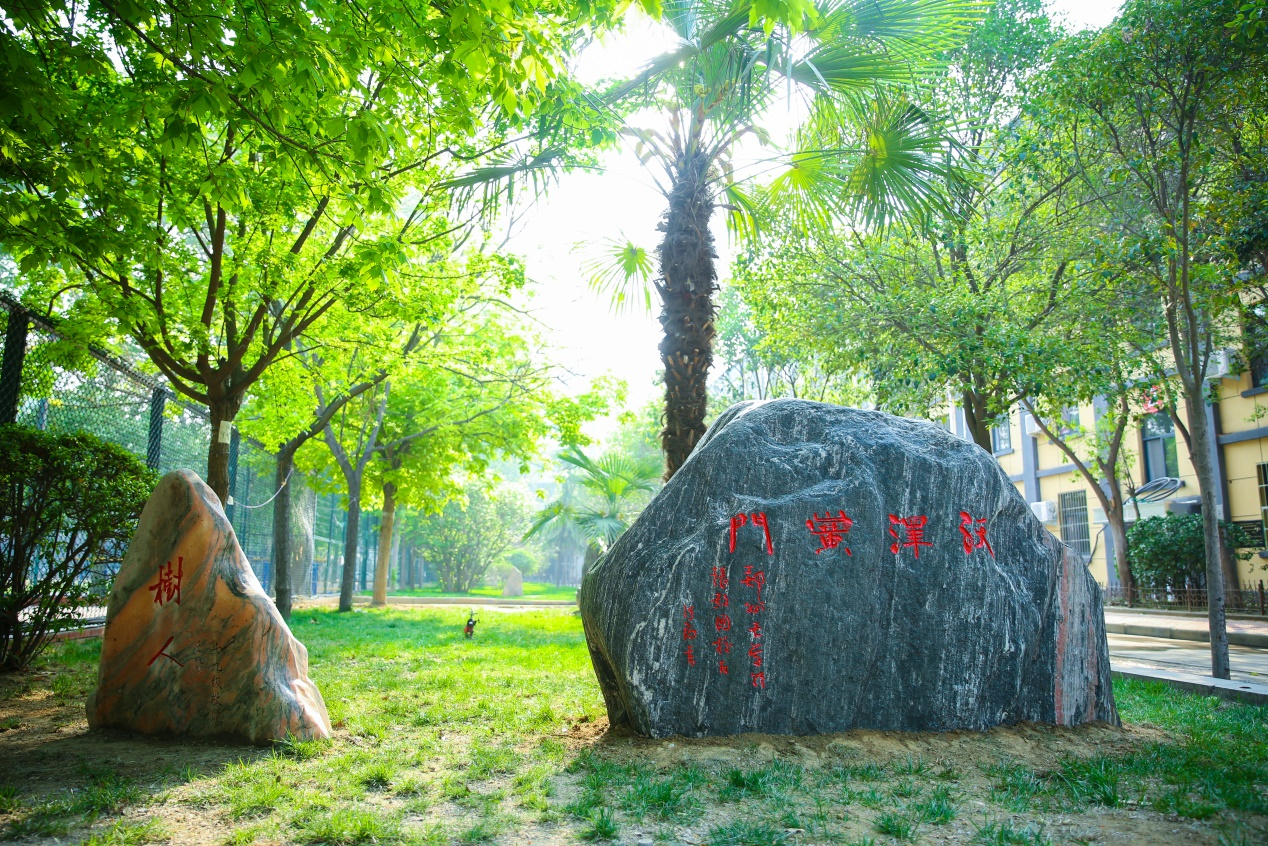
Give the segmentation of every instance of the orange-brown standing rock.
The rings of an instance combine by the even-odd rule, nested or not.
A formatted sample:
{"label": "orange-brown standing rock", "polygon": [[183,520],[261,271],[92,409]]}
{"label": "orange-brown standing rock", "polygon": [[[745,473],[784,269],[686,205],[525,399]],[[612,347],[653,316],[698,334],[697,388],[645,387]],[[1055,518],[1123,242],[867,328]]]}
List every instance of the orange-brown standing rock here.
{"label": "orange-brown standing rock", "polygon": [[144,509],[110,596],[97,688],[86,704],[90,727],[116,726],[146,734],[229,735],[260,743],[286,738],[309,739],[330,737],[331,725],[321,694],[308,677],[307,650],[294,637],[254,575],[214,492],[194,472],[180,469],[163,477]]}

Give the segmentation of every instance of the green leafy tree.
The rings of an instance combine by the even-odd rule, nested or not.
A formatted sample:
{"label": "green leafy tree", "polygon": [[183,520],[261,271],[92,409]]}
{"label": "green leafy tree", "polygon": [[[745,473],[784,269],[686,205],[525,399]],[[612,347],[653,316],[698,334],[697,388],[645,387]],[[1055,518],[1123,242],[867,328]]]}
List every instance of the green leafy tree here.
{"label": "green leafy tree", "polygon": [[[1045,328],[1062,336],[1051,347],[1060,358],[1042,389],[1022,401],[1044,435],[1067,456],[1103,508],[1114,545],[1116,567],[1130,606],[1135,603],[1137,580],[1133,570],[1126,509],[1135,488],[1128,474],[1132,452],[1126,433],[1146,415],[1157,410],[1156,379],[1138,350],[1158,337],[1162,329],[1151,292],[1141,284],[1122,279],[1107,308],[1069,316]],[[1091,404],[1095,416],[1091,427],[1065,420],[1066,409]]]}
{"label": "green leafy tree", "polygon": [[[936,165],[937,132],[900,97],[876,93],[876,86],[896,86],[910,81],[938,52],[955,45],[976,13],[974,4],[957,0],[922,0],[913,3],[858,0],[789,3],[772,17],[764,3],[718,3],[687,0],[663,4],[664,18],[680,42],[676,48],[650,63],[645,72],[609,93],[609,102],[651,109],[665,116],[666,129],[625,126],[643,160],[656,163],[663,177],[657,182],[669,205],[659,228],[665,233],[657,251],[658,271],[651,283],[660,300],[665,391],[665,424],[662,437],[667,479],[678,469],[705,432],[708,375],[713,359],[717,283],[716,256],[710,224],[719,205],[731,208],[733,225],[752,235],[761,198],[744,190],[730,162],[735,146],[746,136],[766,137],[759,123],[780,101],[809,101],[811,113],[797,151],[783,160],[785,171],[770,188],[790,200],[792,207],[817,216],[838,212],[846,200],[865,196],[888,211],[925,206]],[[613,256],[616,273],[596,273],[597,283],[612,288],[618,301],[637,302],[637,285],[651,276],[646,252],[618,244]]]}
{"label": "green leafy tree", "polygon": [[84,433],[57,435],[18,425],[0,424],[0,672],[25,668],[58,632],[76,625],[81,608],[91,600],[102,601],[134,531],[135,523],[158,478],[128,451]]}
{"label": "green leafy tree", "polygon": [[768,336],[758,323],[751,307],[744,299],[739,286],[727,286],[720,294],[716,345],[721,363],[714,376],[710,389],[716,412],[740,401],[790,397],[855,406],[866,399],[866,390],[852,371],[841,372],[828,367],[820,356],[784,346],[784,336]]}
{"label": "green leafy tree", "polygon": [[1068,152],[1046,143],[1042,126],[1021,109],[1059,34],[1037,0],[1009,0],[995,5],[962,46],[948,54],[949,70],[931,77],[924,110],[944,114],[955,129],[946,179],[937,189],[943,201],[928,215],[911,215],[872,233],[826,226],[784,226],[780,240],[739,260],[734,274],[771,346],[838,372],[858,372],[883,408],[915,414],[937,413],[950,399],[961,405],[972,440],[990,451],[992,426],[1018,401],[1039,391],[1050,378],[1061,336],[1044,328],[1081,317],[1103,291],[1104,275],[1094,261],[1099,222],[1088,210],[1089,192],[1079,178],[1080,166]]}
{"label": "green leafy tree", "polygon": [[1211,457],[1214,436],[1205,416],[1209,387],[1206,376],[1211,358],[1225,343],[1241,298],[1234,257],[1211,214],[1216,187],[1230,176],[1225,154],[1251,115],[1263,113],[1262,79],[1268,71],[1268,57],[1260,38],[1239,34],[1240,4],[1231,0],[1129,0],[1115,24],[1100,33],[1070,41],[1055,68],[1053,100],[1066,108],[1059,123],[1085,163],[1088,182],[1102,180],[1118,189],[1114,209],[1117,243],[1112,262],[1130,268],[1155,286],[1166,325],[1167,356],[1188,415],[1180,427],[1198,477],[1205,531],[1212,675],[1229,678],[1221,540],[1215,501],[1216,479]]}
{"label": "green leafy tree", "polygon": [[461,495],[450,500],[440,513],[420,521],[413,536],[414,541],[437,576],[444,591],[465,593],[478,584],[490,567],[520,540],[528,521],[528,509],[521,494],[509,487],[490,491],[473,481],[464,485]]}
{"label": "green leafy tree", "polygon": [[[1134,524],[1129,532],[1132,545],[1132,562],[1142,587],[1146,589],[1171,591],[1206,588],[1204,526],[1200,515],[1169,515],[1147,518]],[[1235,523],[1220,523],[1232,549],[1244,550],[1236,555],[1240,560],[1249,560],[1252,554],[1250,548],[1257,545],[1252,537]]]}
{"label": "green leafy tree", "polygon": [[561,144],[589,136],[589,126],[577,130],[576,87],[563,75],[566,59],[593,27],[608,25],[619,4],[546,0],[515,4],[460,3],[440,9],[421,0],[387,0],[370,8],[341,2],[232,4],[217,0],[178,4],[68,0],[7,7],[0,46],[0,241],[21,266],[24,299],[35,308],[66,311],[103,333],[129,336],[177,391],[209,407],[212,429],[207,480],[223,501],[228,490],[228,426],[260,376],[339,304],[360,310],[386,290],[403,287],[402,273],[463,222],[450,204],[456,190],[553,165]]}
{"label": "green leafy tree", "polygon": [[524,463],[538,454],[543,439],[552,436],[569,445],[584,440],[579,426],[607,408],[604,386],[575,396],[558,395],[552,387],[554,371],[520,326],[495,313],[477,313],[474,319],[450,326],[441,339],[430,345],[420,367],[411,369],[390,403],[370,470],[375,485],[383,492],[379,539],[372,604],[385,604],[395,514],[398,502],[431,511],[457,492],[455,471],[481,477],[494,459]]}
{"label": "green leafy tree", "polygon": [[[482,472],[494,456],[523,461],[536,454],[541,440],[551,433],[570,443],[581,438],[580,425],[603,408],[603,398],[591,395],[574,398],[558,397],[552,389],[553,370],[542,358],[524,327],[475,300],[471,312],[459,310],[451,319],[432,328],[417,350],[389,377],[346,404],[330,418],[322,432],[327,451],[321,461],[332,463],[344,480],[348,511],[340,608],[351,611],[357,558],[357,534],[367,489],[383,491],[378,564],[375,571],[376,599],[386,601],[387,566],[397,503],[434,510],[456,493],[455,474]],[[322,384],[314,384],[317,416],[323,417],[329,401]]]}
{"label": "green leafy tree", "polygon": [[291,528],[292,492],[301,464],[314,468],[314,461],[296,463],[300,450],[320,435],[347,404],[378,388],[404,365],[423,339],[421,323],[411,326],[372,312],[354,314],[340,308],[322,325],[326,335],[318,346],[309,346],[319,339],[308,337],[295,341],[291,354],[264,373],[240,419],[242,431],[266,444],[277,444],[273,500],[273,557],[276,604],[284,619],[289,619],[292,598],[290,565],[295,555]]}

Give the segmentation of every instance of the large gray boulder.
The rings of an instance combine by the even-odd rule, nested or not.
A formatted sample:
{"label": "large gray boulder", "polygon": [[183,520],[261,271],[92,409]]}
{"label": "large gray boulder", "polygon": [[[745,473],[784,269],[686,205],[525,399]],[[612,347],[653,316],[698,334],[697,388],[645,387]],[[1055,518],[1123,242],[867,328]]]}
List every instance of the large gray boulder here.
{"label": "large gray boulder", "polygon": [[1024,721],[1069,725],[1096,720],[1117,723],[1099,588],[1078,557],[1043,528],[991,455],[931,424],[880,413],[796,400],[738,403],[721,416],[677,474],[583,581],[579,598],[589,648],[613,726],[627,725],[643,735],[814,734],[860,728],[891,730],[977,730]]}

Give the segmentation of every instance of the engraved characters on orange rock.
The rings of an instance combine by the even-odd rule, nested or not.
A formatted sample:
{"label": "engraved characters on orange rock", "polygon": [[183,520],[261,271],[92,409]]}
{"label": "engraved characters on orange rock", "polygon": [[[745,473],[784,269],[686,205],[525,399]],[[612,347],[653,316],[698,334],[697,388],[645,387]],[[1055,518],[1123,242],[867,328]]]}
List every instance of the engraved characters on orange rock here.
{"label": "engraved characters on orange rock", "polygon": [[147,588],[154,593],[154,603],[160,605],[174,600],[176,604],[180,605],[180,597],[181,583],[183,576],[183,557],[178,557],[177,570],[174,575],[172,571],[172,563],[168,561],[165,568],[161,565],[158,570],[158,580]]}
{"label": "engraved characters on orange rock", "polygon": [[170,646],[174,639],[174,635],[167,639],[163,645],[147,663],[147,667],[152,666],[159,657],[166,657],[178,666],[184,667],[184,664],[166,652],[165,650]]}

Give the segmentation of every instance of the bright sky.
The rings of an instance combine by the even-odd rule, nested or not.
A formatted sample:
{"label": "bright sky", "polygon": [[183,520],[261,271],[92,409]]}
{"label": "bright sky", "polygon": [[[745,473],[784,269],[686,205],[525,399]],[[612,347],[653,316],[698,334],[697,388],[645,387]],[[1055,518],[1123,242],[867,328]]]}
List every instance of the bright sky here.
{"label": "bright sky", "polygon": [[[591,379],[608,374],[624,379],[629,385],[628,408],[640,407],[661,393],[655,376],[660,366],[658,351],[660,328],[656,316],[637,309],[614,315],[607,298],[588,289],[581,266],[595,251],[593,245],[612,238],[628,238],[651,251],[659,240],[655,228],[666,205],[647,171],[628,148],[608,155],[601,171],[568,173],[521,222],[505,248],[522,256],[535,289],[530,307],[554,346],[554,357],[569,371],[568,386],[579,391]],[[630,75],[652,58],[674,46],[663,30],[642,22],[590,48],[579,58],[578,75],[586,82]],[[1115,0],[1051,0],[1049,9],[1072,28],[1100,28],[1111,22],[1121,4]],[[730,255],[722,214],[717,214],[714,229],[719,249],[719,273],[725,283]],[[612,424],[596,425],[591,435],[602,438],[611,430]]]}

